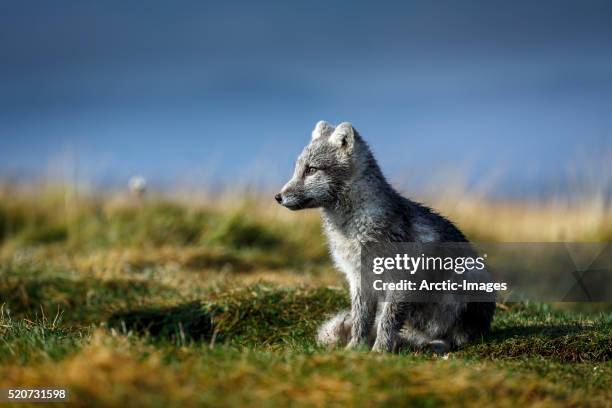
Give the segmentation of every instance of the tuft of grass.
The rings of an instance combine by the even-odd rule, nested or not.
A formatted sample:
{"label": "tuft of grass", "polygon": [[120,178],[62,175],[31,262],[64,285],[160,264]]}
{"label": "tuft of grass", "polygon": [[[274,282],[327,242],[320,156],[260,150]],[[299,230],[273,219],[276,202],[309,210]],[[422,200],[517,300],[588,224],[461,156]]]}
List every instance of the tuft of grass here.
{"label": "tuft of grass", "polygon": [[527,357],[536,357],[547,358],[566,363],[589,362],[609,362],[612,358],[612,333],[609,326],[572,334],[567,334],[552,338],[539,335],[535,335],[520,337],[516,336],[499,342],[484,342],[476,346],[472,346],[470,352],[479,356],[491,359],[509,358],[514,359],[523,359]]}
{"label": "tuft of grass", "polygon": [[601,313],[594,315],[584,315],[566,310],[557,310],[546,304],[516,304],[508,311],[498,310],[491,332],[478,343],[469,346],[460,352],[461,355],[495,360],[504,359],[544,358],[567,363],[592,362],[609,362],[612,357],[612,313]]}
{"label": "tuft of grass", "polygon": [[331,313],[348,307],[348,297],[345,292],[327,288],[276,288],[265,285],[254,285],[238,290],[217,294],[213,308],[220,311],[214,318],[215,331],[221,340],[226,340],[231,344],[249,347],[270,346],[276,347],[285,346],[293,347],[297,346],[312,345],[317,326]]}
{"label": "tuft of grass", "polygon": [[221,220],[212,234],[208,237],[208,241],[212,243],[217,243],[237,249],[252,248],[257,248],[265,250],[271,250],[278,249],[282,243],[282,239],[280,235],[264,225],[246,217],[244,213],[237,212]]}
{"label": "tuft of grass", "polygon": [[164,308],[148,308],[120,311],[111,315],[108,325],[124,332],[132,331],[158,338],[169,338],[173,341],[184,340],[214,341],[242,347],[269,347],[313,345],[314,336],[318,324],[333,311],[348,307],[347,297],[345,292],[326,288],[314,288],[280,289],[265,285],[253,285],[233,291],[212,294],[213,300],[206,302],[192,302]]}
{"label": "tuft of grass", "polygon": [[62,313],[58,310],[51,320],[44,316],[33,321],[28,319],[15,319],[9,314],[4,305],[0,305],[0,365],[10,363],[24,364],[51,360],[58,361],[79,350],[82,345],[87,342],[88,335],[91,331],[90,328],[70,328],[62,327]]}
{"label": "tuft of grass", "polygon": [[18,242],[24,245],[47,244],[59,242],[64,242],[68,237],[68,227],[65,218],[61,216],[59,217],[51,210],[47,208],[38,206],[35,202],[18,200],[18,202],[10,201],[0,201],[0,243],[8,239],[13,238]]}
{"label": "tuft of grass", "polygon": [[6,310],[10,312],[13,316],[31,319],[54,314],[58,309],[62,310],[64,320],[84,325],[100,321],[102,316],[108,316],[115,308],[133,305],[142,305],[144,301],[153,301],[160,298],[166,298],[177,294],[176,290],[142,280],[118,279],[101,280],[97,279],[77,279],[70,277],[50,275],[34,270],[14,270],[5,266],[0,268],[0,299],[3,303]]}

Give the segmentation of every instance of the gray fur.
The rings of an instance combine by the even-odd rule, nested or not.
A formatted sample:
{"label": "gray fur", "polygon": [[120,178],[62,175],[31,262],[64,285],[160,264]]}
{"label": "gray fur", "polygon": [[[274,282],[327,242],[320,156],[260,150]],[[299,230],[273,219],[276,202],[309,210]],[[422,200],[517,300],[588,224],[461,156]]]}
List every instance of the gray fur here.
{"label": "gray fur", "polygon": [[488,331],[495,307],[494,302],[468,303],[458,301],[443,303],[404,303],[397,293],[379,303],[374,293],[365,293],[360,284],[360,245],[384,242],[467,242],[466,238],[450,221],[426,207],[403,197],[391,187],[383,175],[367,144],[349,122],[342,123],[335,128],[327,122],[319,122],[313,131],[311,143],[306,146],[297,161],[292,179],[282,189],[276,198],[283,205],[293,210],[320,207],[324,229],[335,264],[348,280],[351,299],[351,310],[340,312],[321,326],[317,339],[321,344],[351,348],[363,345],[371,347],[373,351],[395,351],[408,345],[418,348],[430,348],[436,352],[444,352],[463,345]]}

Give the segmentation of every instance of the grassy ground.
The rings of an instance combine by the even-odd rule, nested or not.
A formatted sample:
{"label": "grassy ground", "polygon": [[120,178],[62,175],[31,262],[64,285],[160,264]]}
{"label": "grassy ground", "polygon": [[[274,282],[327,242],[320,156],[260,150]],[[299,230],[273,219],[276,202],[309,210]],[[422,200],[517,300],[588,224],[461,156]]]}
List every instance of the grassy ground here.
{"label": "grassy ground", "polygon": [[[145,202],[77,197],[65,192],[38,192],[34,194],[5,190],[0,196],[0,387],[67,387],[76,405],[231,406],[243,405],[356,406],[382,405],[551,406],[607,406],[612,405],[612,314],[607,307],[586,312],[542,304],[500,305],[491,334],[480,342],[443,357],[407,351],[400,355],[376,355],[365,352],[326,351],[313,342],[316,327],[327,315],[349,305],[342,280],[329,263],[316,213],[290,213],[254,199],[211,202],[200,206],[178,200],[151,199]],[[474,239],[548,241],[562,238],[589,241],[609,241],[612,237],[610,211],[604,208],[518,205],[443,201],[436,203]]]}

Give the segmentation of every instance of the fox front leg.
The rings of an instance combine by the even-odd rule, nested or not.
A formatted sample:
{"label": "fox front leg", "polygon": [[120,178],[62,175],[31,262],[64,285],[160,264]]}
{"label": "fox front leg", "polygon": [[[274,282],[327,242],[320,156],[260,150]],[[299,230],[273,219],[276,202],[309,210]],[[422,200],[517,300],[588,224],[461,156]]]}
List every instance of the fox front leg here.
{"label": "fox front leg", "polygon": [[376,339],[372,348],[372,351],[377,352],[389,352],[394,351],[400,323],[400,304],[392,299],[388,299],[381,304],[382,308],[376,334]]}
{"label": "fox front leg", "polygon": [[348,349],[354,349],[363,346],[367,346],[368,342],[368,336],[374,323],[376,311],[376,302],[368,298],[358,289],[352,291],[351,306],[351,313],[352,321],[350,341],[346,347]]}

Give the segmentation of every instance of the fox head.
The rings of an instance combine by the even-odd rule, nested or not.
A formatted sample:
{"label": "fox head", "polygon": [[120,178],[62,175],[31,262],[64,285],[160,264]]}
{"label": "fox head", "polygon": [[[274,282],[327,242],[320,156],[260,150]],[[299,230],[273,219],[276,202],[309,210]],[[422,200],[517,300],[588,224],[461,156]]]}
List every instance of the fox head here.
{"label": "fox head", "polygon": [[324,121],[319,121],[312,132],[312,137],[310,142],[304,149],[297,160],[292,178],[287,182],[275,197],[278,203],[292,210],[323,207],[330,208],[336,203],[341,192],[349,185],[355,170],[355,157],[361,146],[365,146],[357,132],[350,123],[345,122],[335,127]]}

